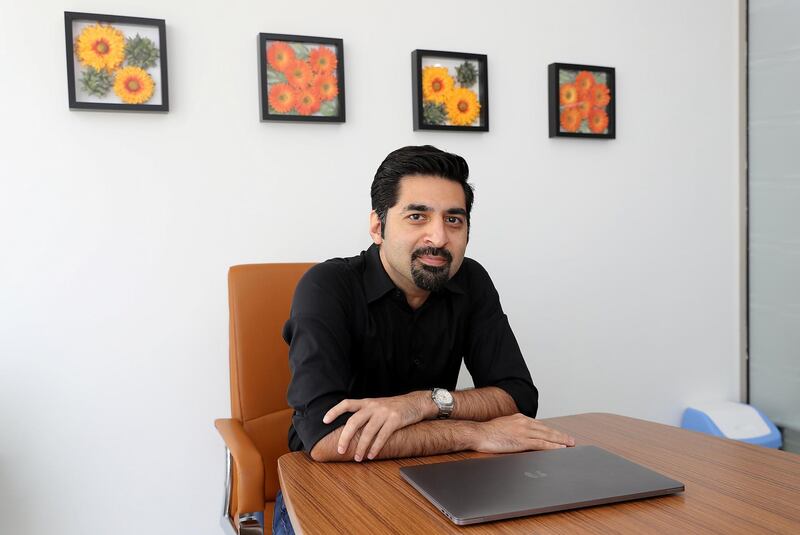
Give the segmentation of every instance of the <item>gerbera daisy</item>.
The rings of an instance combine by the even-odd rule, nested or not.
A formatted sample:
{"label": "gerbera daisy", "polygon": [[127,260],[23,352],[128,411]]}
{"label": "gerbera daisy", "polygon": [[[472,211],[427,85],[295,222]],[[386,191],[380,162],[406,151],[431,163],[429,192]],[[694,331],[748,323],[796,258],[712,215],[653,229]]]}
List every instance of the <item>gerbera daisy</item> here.
{"label": "gerbera daisy", "polygon": [[559,91],[560,95],[560,104],[564,106],[570,106],[576,104],[578,100],[578,92],[575,84],[562,84]]}
{"label": "gerbera daisy", "polygon": [[116,73],[114,84],[114,91],[120,97],[123,102],[130,104],[141,104],[147,102],[153,95],[155,83],[149,74],[144,70],[138,67],[129,66],[121,69]]}
{"label": "gerbera daisy", "polygon": [[85,27],[78,37],[75,44],[75,51],[81,64],[92,67],[97,70],[103,69],[110,71],[117,69],[124,60],[125,40],[122,32],[111,26],[102,25],[98,24]]}
{"label": "gerbera daisy", "polygon": [[594,133],[604,133],[608,127],[609,119],[607,114],[603,109],[593,108],[589,114],[588,121],[589,129]]}
{"label": "gerbera daisy", "polygon": [[567,107],[561,112],[560,123],[562,130],[569,132],[576,132],[579,128],[582,121],[579,109],[576,107]]}
{"label": "gerbera daisy", "polygon": [[423,69],[422,87],[424,100],[427,100],[438,103],[444,103],[450,95],[453,89],[454,83],[453,79],[448,73],[447,69],[443,67],[428,66]]}
{"label": "gerbera daisy", "polygon": [[474,91],[466,88],[458,88],[452,91],[445,104],[448,116],[452,125],[471,125],[479,115],[480,107],[477,96]]}
{"label": "gerbera daisy", "polygon": [[306,89],[298,91],[296,98],[296,102],[295,107],[300,115],[310,115],[320,110],[321,101],[314,92]]}
{"label": "gerbera daisy", "polygon": [[284,72],[289,84],[298,89],[306,89],[311,83],[313,79],[313,74],[308,63],[300,60],[295,60]]}
{"label": "gerbera daisy", "polygon": [[280,84],[275,84],[270,90],[268,96],[268,103],[273,109],[280,113],[286,113],[290,111],[294,108],[296,100],[296,96],[294,91],[290,85],[282,83]]}
{"label": "gerbera daisy", "polygon": [[310,51],[309,62],[313,71],[322,74],[327,74],[333,72],[337,65],[337,58],[334,52],[326,46],[321,46]]}
{"label": "gerbera daisy", "polygon": [[592,103],[588,100],[580,100],[575,107],[580,113],[581,119],[587,119],[592,108]]}
{"label": "gerbera daisy", "polygon": [[283,72],[291,66],[296,59],[294,51],[286,42],[282,42],[274,42],[267,47],[267,57],[269,65],[276,70]]}
{"label": "gerbera daisy", "polygon": [[320,99],[324,101],[331,100],[338,95],[338,88],[337,79],[331,75],[321,75],[314,81],[313,88]]}
{"label": "gerbera daisy", "polygon": [[611,99],[610,93],[608,87],[604,84],[596,84],[590,89],[591,97],[594,106],[602,107],[607,105]]}
{"label": "gerbera daisy", "polygon": [[594,76],[591,72],[585,71],[580,71],[576,77],[575,84],[580,94],[588,90],[595,84],[595,80]]}

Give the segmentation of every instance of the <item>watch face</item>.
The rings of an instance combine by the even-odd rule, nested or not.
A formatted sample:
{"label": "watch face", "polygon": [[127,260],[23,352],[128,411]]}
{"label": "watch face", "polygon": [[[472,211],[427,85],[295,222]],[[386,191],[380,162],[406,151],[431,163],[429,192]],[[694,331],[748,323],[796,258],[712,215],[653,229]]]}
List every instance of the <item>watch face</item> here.
{"label": "watch face", "polygon": [[445,404],[450,404],[452,401],[452,395],[448,390],[444,389],[437,389],[434,396],[437,403]]}

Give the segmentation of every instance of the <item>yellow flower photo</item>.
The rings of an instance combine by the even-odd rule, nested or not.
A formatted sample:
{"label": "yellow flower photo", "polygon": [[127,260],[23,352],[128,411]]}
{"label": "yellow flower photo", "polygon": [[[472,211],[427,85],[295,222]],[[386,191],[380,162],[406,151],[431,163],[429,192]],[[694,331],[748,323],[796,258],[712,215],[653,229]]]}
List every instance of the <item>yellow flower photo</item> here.
{"label": "yellow flower photo", "polygon": [[169,111],[166,60],[166,25],[165,20],[120,16],[70,12],[65,12],[65,29],[67,40],[67,62],[69,105],[70,109],[124,109],[136,106],[136,110],[157,111]]}
{"label": "yellow flower photo", "polygon": [[412,54],[414,92],[413,96],[414,112],[414,130],[432,129],[443,130],[449,129],[481,131],[488,131],[487,66],[486,55],[438,51],[416,50]]}
{"label": "yellow flower photo", "polygon": [[453,79],[448,73],[447,69],[443,67],[428,66],[423,69],[423,80],[422,85],[423,95],[426,100],[438,103],[444,103],[450,95],[453,89],[454,83]]}
{"label": "yellow flower photo", "polygon": [[102,25],[98,23],[83,29],[76,42],[75,49],[81,64],[92,67],[97,70],[103,69],[110,71],[117,69],[124,60],[125,39],[123,33],[112,26]]}
{"label": "yellow flower photo", "polygon": [[114,85],[114,91],[126,104],[141,104],[145,103],[152,97],[155,85],[151,77],[145,70],[138,67],[125,67],[116,73]]}
{"label": "yellow flower photo", "polygon": [[465,126],[470,125],[478,118],[480,107],[477,96],[472,90],[464,88],[456,88],[448,98],[446,104],[447,113],[452,125]]}

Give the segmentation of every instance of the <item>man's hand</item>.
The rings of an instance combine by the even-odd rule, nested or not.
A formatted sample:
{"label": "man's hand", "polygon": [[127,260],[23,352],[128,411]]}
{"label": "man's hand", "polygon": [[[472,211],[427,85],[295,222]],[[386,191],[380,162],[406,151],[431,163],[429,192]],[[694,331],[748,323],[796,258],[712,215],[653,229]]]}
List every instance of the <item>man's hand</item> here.
{"label": "man's hand", "polygon": [[322,421],[327,424],[346,412],[352,412],[340,435],[337,447],[338,454],[343,454],[348,450],[351,440],[360,432],[354,458],[359,463],[366,454],[369,459],[375,458],[393,433],[399,429],[424,420],[429,412],[435,408],[428,391],[421,391],[393,397],[356,399],[345,399],[327,412]]}
{"label": "man's hand", "polygon": [[518,413],[512,415],[500,417],[477,424],[472,446],[474,450],[487,453],[508,453],[535,450],[556,449],[575,445],[574,439],[565,433],[549,428],[538,421]]}

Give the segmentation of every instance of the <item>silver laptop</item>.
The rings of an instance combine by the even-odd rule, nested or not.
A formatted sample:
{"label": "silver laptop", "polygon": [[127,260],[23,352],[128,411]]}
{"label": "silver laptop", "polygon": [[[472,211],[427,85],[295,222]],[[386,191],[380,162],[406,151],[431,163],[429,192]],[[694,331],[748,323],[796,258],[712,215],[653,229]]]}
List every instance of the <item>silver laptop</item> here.
{"label": "silver laptop", "polygon": [[595,446],[579,446],[563,449],[529,452],[400,468],[401,475],[437,508],[456,524],[463,525],[578,508],[658,496],[684,491],[683,484]]}

